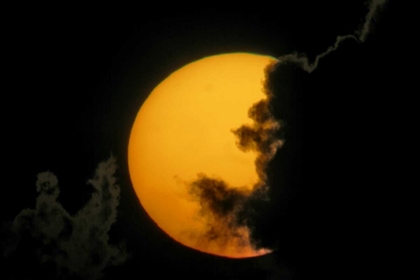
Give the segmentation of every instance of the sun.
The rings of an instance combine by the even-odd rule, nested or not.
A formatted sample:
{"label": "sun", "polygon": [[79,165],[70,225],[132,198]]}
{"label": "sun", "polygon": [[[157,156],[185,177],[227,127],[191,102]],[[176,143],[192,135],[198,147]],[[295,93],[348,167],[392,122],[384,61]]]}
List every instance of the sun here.
{"label": "sun", "polygon": [[[236,212],[240,211],[241,205],[229,201],[243,201],[261,184],[262,176],[255,164],[261,157],[259,149],[248,149],[240,144],[237,135],[247,130],[238,128],[252,127],[254,122],[250,109],[264,103],[268,98],[264,89],[265,68],[278,60],[273,57],[248,53],[231,53],[207,57],[193,62],[172,73],[155,88],[141,107],[134,122],[129,140],[128,153],[129,171],[133,186],[141,204],[158,226],[173,238],[184,245],[207,253],[234,258],[250,257],[265,254],[271,251],[263,248],[256,248],[251,242],[249,229],[232,218]],[[254,134],[260,132],[254,129]]]}

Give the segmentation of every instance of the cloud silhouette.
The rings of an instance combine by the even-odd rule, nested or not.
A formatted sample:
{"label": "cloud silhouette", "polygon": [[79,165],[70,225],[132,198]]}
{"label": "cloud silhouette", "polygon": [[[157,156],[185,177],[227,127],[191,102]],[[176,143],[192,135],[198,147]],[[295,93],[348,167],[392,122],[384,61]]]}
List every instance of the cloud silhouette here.
{"label": "cloud silhouette", "polygon": [[275,120],[270,111],[269,106],[272,96],[266,91],[266,98],[254,104],[248,111],[248,116],[252,120],[252,124],[248,125],[244,125],[231,131],[236,137],[237,141],[237,147],[244,152],[254,151],[257,155],[255,162],[255,166],[259,180],[251,189],[239,186],[232,186],[222,179],[209,177],[203,173],[197,174],[197,179],[188,185],[189,193],[200,203],[201,207],[200,215],[205,218],[207,225],[207,232],[201,236],[199,242],[202,244],[218,244],[220,249],[228,243],[234,243],[236,248],[247,247],[252,246],[256,251],[265,249],[254,244],[250,238],[250,225],[248,219],[250,210],[247,202],[252,199],[258,198],[262,199],[268,186],[267,180],[266,169],[269,162],[275,154],[277,149],[283,144],[282,140],[276,138],[276,133],[281,127],[280,123]]}
{"label": "cloud silhouette", "polygon": [[207,244],[215,243],[222,247],[229,243],[235,243],[236,247],[246,246],[248,240],[244,231],[244,225],[237,218],[242,209],[245,201],[251,192],[244,188],[233,188],[222,180],[208,177],[203,174],[199,174],[197,179],[189,185],[190,194],[199,199],[201,207],[200,215],[206,218],[208,228],[204,235],[201,236],[199,242]]}
{"label": "cloud silhouette", "polygon": [[189,184],[190,194],[201,203],[201,216],[207,220],[208,230],[200,241],[206,243],[217,243],[221,245],[226,244],[228,240],[235,240],[236,246],[246,246],[250,243],[256,251],[260,249],[269,250],[263,244],[261,234],[253,234],[257,226],[257,220],[261,218],[262,214],[257,212],[264,208],[258,206],[268,199],[267,192],[269,185],[267,170],[268,165],[278,150],[287,140],[281,134],[283,126],[290,125],[274,118],[271,109],[274,96],[281,96],[273,88],[272,74],[280,67],[289,67],[300,69],[308,73],[313,72],[318,66],[321,60],[338,49],[344,41],[353,40],[364,43],[372,30],[373,22],[381,7],[385,4],[387,0],[373,0],[369,2],[367,14],[361,27],[352,34],[337,37],[334,44],[317,56],[312,64],[306,56],[295,53],[282,56],[278,58],[278,62],[268,65],[265,70],[266,78],[264,89],[266,98],[254,104],[248,111],[248,115],[253,121],[252,125],[245,125],[231,130],[237,138],[237,147],[244,152],[252,151],[257,153],[255,167],[260,181],[250,191],[238,186],[231,186],[221,178],[213,178],[201,173],[197,175],[197,179]]}

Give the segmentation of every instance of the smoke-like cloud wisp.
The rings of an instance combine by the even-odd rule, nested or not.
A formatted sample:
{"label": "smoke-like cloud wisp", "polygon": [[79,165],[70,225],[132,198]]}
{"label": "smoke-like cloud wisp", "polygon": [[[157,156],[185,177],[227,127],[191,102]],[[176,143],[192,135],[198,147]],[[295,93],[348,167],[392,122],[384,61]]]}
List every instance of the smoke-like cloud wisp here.
{"label": "smoke-like cloud wisp", "polygon": [[363,43],[371,32],[372,28],[372,24],[379,10],[386,2],[386,0],[370,0],[368,11],[364,21],[362,27],[354,32],[354,34],[350,34],[342,36],[337,36],[336,40],[332,46],[328,47],[326,51],[316,56],[315,60],[311,63],[307,56],[296,54],[298,53],[289,54],[279,57],[279,63],[285,63],[289,62],[293,63],[297,65],[307,72],[310,73],[315,70],[318,66],[321,59],[338,49],[340,45],[344,42],[348,40],[355,40]]}
{"label": "smoke-like cloud wisp", "polygon": [[[254,200],[267,200],[267,191],[269,184],[266,172],[268,164],[276,153],[277,149],[282,146],[284,139],[277,139],[278,132],[281,128],[281,121],[276,120],[270,110],[270,103],[273,97],[266,80],[265,90],[266,98],[255,104],[249,110],[248,115],[253,121],[253,125],[244,125],[231,131],[237,136],[237,147],[245,152],[252,151],[257,153],[255,164],[259,180],[251,190],[235,186],[231,186],[226,182],[217,178],[212,178],[204,174],[198,174],[198,178],[189,185],[190,194],[201,204],[201,216],[206,219],[208,226],[207,232],[199,241],[200,243],[217,244],[224,247],[228,242],[234,242],[236,247],[252,246],[255,250],[256,254],[269,252],[269,249],[262,248],[260,241],[254,238],[252,231],[255,225],[251,216],[255,211],[252,206]],[[324,52],[316,56],[315,60],[311,63],[307,57],[295,53],[282,56],[278,58],[278,62],[268,66],[266,70],[266,78],[278,65],[290,63],[309,73],[315,70],[322,59],[339,48],[344,41],[353,40],[364,42],[372,29],[372,24],[381,6],[385,4],[387,0],[371,0],[369,4],[369,9],[362,26],[352,34],[337,37],[335,43]]]}
{"label": "smoke-like cloud wisp", "polygon": [[103,271],[107,266],[123,264],[127,256],[123,244],[116,246],[109,244],[109,230],[116,220],[119,201],[120,189],[114,176],[116,169],[115,158],[111,157],[108,161],[100,163],[93,178],[87,182],[93,187],[93,193],[87,204],[74,216],[69,214],[57,200],[60,192],[57,177],[51,172],[40,173],[37,177],[36,188],[39,194],[36,200],[35,209],[24,209],[16,216],[10,229],[13,237],[3,253],[7,257],[13,257],[22,238],[30,236],[37,250],[38,261],[42,264],[55,264],[57,277],[65,279],[71,275],[87,279],[100,279]]}

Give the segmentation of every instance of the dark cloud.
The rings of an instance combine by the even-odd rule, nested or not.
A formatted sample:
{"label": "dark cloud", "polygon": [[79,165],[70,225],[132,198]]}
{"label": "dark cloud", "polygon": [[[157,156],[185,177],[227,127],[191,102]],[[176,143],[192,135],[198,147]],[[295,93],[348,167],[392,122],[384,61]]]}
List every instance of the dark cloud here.
{"label": "dark cloud", "polygon": [[[197,179],[189,185],[190,189],[190,194],[197,198],[201,205],[201,215],[206,218],[208,229],[204,242],[214,242],[222,245],[230,239],[235,238],[241,240],[248,237],[251,244],[255,249],[265,248],[276,249],[276,243],[272,240],[268,242],[262,240],[262,231],[269,229],[263,221],[265,217],[269,217],[272,223],[279,216],[273,217],[269,207],[263,206],[270,199],[269,190],[270,180],[276,181],[276,174],[269,178],[267,168],[279,148],[291,140],[290,148],[282,157],[292,161],[297,161],[299,157],[296,146],[299,142],[298,131],[295,118],[284,120],[285,115],[291,116],[290,110],[300,110],[292,105],[294,97],[279,91],[277,85],[278,73],[281,72],[285,76],[280,80],[283,88],[288,82],[284,78],[302,76],[303,72],[310,73],[316,69],[322,59],[339,49],[344,42],[351,41],[364,42],[372,29],[372,24],[381,6],[385,4],[387,0],[373,0],[369,2],[367,15],[360,29],[351,34],[337,37],[335,43],[324,52],[316,56],[312,64],[306,56],[297,54],[290,54],[279,57],[277,62],[268,66],[266,70],[266,79],[264,87],[266,98],[253,105],[249,110],[248,115],[254,122],[250,125],[244,125],[231,131],[237,138],[237,147],[244,152],[252,151],[257,153],[255,165],[259,178],[259,182],[253,186],[252,190],[248,191],[238,186],[231,186],[221,179],[208,177],[204,174],[199,174]],[[281,173],[284,178],[283,182],[290,180],[292,171],[286,162],[280,164],[288,171]],[[282,103],[279,108],[277,104],[276,112],[272,112],[273,100],[277,98],[276,102]],[[243,228],[248,230],[249,235],[243,236]],[[285,137],[285,126],[289,134]],[[299,85],[290,85],[295,87]]]}
{"label": "dark cloud", "polygon": [[39,193],[36,202],[35,209],[24,209],[16,217],[8,229],[8,238],[9,242],[3,253],[6,258],[13,258],[17,254],[22,253],[17,250],[22,242],[30,242],[40,263],[45,266],[55,266],[56,276],[65,279],[69,277],[80,277],[84,279],[100,279],[103,271],[107,266],[123,264],[127,256],[122,244],[116,246],[109,244],[109,237],[108,233],[117,216],[117,207],[119,203],[120,189],[114,176],[116,169],[115,160],[112,156],[110,159],[99,164],[94,176],[95,177],[87,182],[93,187],[93,194],[85,206],[73,216],[69,214],[57,200],[60,192],[57,178],[52,172],[44,172],[37,175],[36,189]]}
{"label": "dark cloud", "polygon": [[[266,98],[256,103],[249,109],[248,114],[249,118],[253,121],[251,125],[244,125],[231,131],[237,138],[237,147],[244,152],[254,151],[257,155],[255,162],[255,166],[259,180],[251,190],[240,186],[231,186],[226,182],[221,179],[208,177],[204,174],[198,174],[198,178],[189,185],[189,191],[191,195],[199,200],[201,207],[201,216],[205,218],[207,223],[208,229],[200,242],[211,243],[215,243],[223,246],[230,240],[237,240],[237,246],[249,246],[249,242],[256,250],[261,249],[256,243],[249,239],[249,230],[252,226],[248,218],[251,211],[249,201],[257,198],[262,200],[268,186],[266,172],[267,165],[278,149],[284,142],[277,138],[276,134],[281,128],[280,123],[275,120],[270,111],[269,105],[272,97],[270,92],[266,91]],[[272,68],[270,65],[266,71]]]}
{"label": "dark cloud", "polygon": [[244,125],[232,131],[234,133],[238,140],[237,144],[238,148],[245,152],[249,151],[253,151],[257,153],[257,157],[255,164],[260,181],[256,187],[260,187],[266,183],[266,177],[265,170],[268,163],[274,155],[279,147],[283,144],[282,140],[276,138],[276,133],[281,127],[279,122],[274,119],[270,111],[269,106],[271,99],[270,94],[267,94],[267,98],[256,103],[249,110],[248,115],[253,121],[253,125]]}
{"label": "dark cloud", "polygon": [[200,242],[215,243],[223,247],[233,239],[236,240],[239,246],[244,246],[247,241],[239,229],[244,226],[238,218],[238,217],[248,196],[251,192],[244,188],[233,188],[223,181],[214,178],[210,178],[203,174],[199,174],[198,179],[191,183],[189,191],[192,196],[199,198],[201,206],[201,215],[206,218],[208,229],[204,236],[200,237]]}

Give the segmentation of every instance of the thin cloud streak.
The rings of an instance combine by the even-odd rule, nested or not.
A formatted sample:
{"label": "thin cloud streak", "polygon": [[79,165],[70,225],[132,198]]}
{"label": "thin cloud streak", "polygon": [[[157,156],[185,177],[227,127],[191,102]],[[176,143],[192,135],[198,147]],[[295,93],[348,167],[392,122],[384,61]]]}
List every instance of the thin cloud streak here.
{"label": "thin cloud streak", "polygon": [[296,53],[286,55],[278,57],[279,63],[285,63],[290,62],[295,64],[301,67],[305,71],[309,73],[313,72],[318,66],[321,59],[338,49],[342,43],[348,40],[355,40],[363,43],[371,32],[372,30],[372,24],[381,6],[385,4],[387,0],[371,0],[369,3],[369,8],[363,24],[360,29],[355,31],[354,34],[350,34],[342,36],[337,36],[335,43],[331,46],[324,52],[316,56],[316,57],[313,63],[310,62],[307,56]]}

